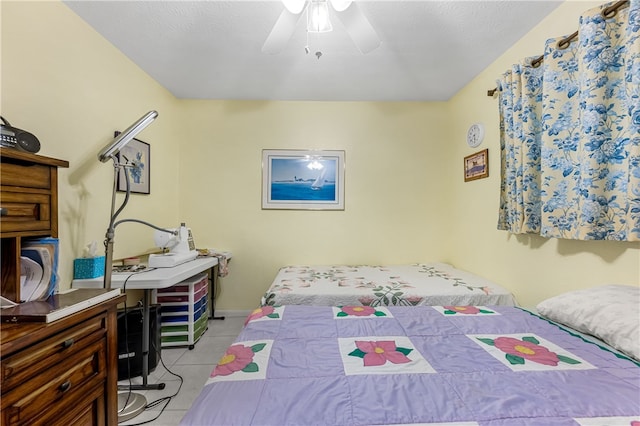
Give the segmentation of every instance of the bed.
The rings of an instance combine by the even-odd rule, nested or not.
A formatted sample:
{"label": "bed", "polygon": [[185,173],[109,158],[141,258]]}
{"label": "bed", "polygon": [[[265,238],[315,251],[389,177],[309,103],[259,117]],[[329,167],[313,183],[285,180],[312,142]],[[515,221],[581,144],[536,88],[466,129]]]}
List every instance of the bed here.
{"label": "bed", "polygon": [[374,266],[367,265],[311,266],[287,266],[279,270],[272,284],[261,299],[261,306],[294,305],[324,305],[328,306],[347,305],[387,306],[452,305],[501,305],[514,306],[516,302],[512,294],[504,288],[479,276],[456,268],[446,263],[419,263],[408,265]]}
{"label": "bed", "polygon": [[[627,324],[618,321],[615,327],[635,337],[628,354],[519,307],[507,306],[300,306],[262,306],[250,315],[243,330],[218,363],[201,392],[181,421],[182,426],[207,425],[378,425],[407,424],[505,426],[589,426],[640,425],[640,363],[639,320],[640,292],[636,287],[631,297],[617,298],[617,318],[624,317]],[[553,304],[546,312],[562,309],[565,302]],[[589,313],[603,321],[601,308]]]}

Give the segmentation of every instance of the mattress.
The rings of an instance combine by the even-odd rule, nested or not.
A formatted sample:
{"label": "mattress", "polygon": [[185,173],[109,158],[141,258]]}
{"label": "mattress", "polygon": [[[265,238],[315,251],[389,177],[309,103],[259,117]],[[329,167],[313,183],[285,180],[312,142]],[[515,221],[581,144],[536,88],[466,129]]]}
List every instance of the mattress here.
{"label": "mattress", "polygon": [[503,306],[441,306],[389,307],[347,306],[338,307],[289,305],[277,307],[266,306],[253,311],[241,333],[219,361],[201,392],[181,421],[180,425],[371,425],[416,424],[499,426],[518,426],[637,425],[640,420],[640,366],[633,360],[607,350],[517,307]]}
{"label": "mattress", "polygon": [[382,306],[457,305],[517,305],[514,296],[506,289],[490,281],[472,273],[458,269],[446,263],[420,263],[408,265],[378,266],[363,265],[353,266],[342,265],[336,266],[288,266],[280,269],[272,284],[261,299],[261,305],[323,305],[327,306],[350,305]]}

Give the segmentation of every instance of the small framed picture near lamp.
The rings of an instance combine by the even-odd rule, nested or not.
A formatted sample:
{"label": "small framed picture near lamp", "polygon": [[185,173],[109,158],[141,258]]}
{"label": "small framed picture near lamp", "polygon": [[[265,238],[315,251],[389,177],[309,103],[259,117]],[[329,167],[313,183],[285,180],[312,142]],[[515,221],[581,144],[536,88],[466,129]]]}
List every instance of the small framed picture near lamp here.
{"label": "small framed picture near lamp", "polygon": [[[118,183],[118,192],[126,192],[126,178],[125,173],[129,174],[130,193],[150,194],[150,144],[134,138],[116,154],[120,164],[125,165],[119,170]],[[116,130],[115,138],[121,133]]]}

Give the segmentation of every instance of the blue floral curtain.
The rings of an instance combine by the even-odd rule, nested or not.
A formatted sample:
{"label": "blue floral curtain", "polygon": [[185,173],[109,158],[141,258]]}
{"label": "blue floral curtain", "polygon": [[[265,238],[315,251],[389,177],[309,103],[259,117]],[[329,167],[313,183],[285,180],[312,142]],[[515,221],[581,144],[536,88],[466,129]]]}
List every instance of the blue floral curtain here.
{"label": "blue floral curtain", "polygon": [[498,82],[502,173],[498,228],[513,233],[533,233],[548,237],[587,240],[640,241],[640,0],[631,0],[613,16],[603,16],[603,11],[614,3],[609,3],[588,11],[581,16],[577,39],[565,43],[566,36],[547,40],[541,65],[532,66],[532,58],[527,58],[507,71]]}

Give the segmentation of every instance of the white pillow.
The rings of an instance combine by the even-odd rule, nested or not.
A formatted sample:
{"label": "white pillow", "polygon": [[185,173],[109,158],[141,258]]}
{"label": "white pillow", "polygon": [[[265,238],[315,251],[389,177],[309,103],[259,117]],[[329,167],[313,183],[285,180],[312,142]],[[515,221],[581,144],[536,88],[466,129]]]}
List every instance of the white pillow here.
{"label": "white pillow", "polygon": [[568,292],[548,299],[538,304],[536,308],[541,315],[549,319],[579,331],[595,336],[611,346],[640,361],[640,287],[624,285],[601,285],[593,288]]}

